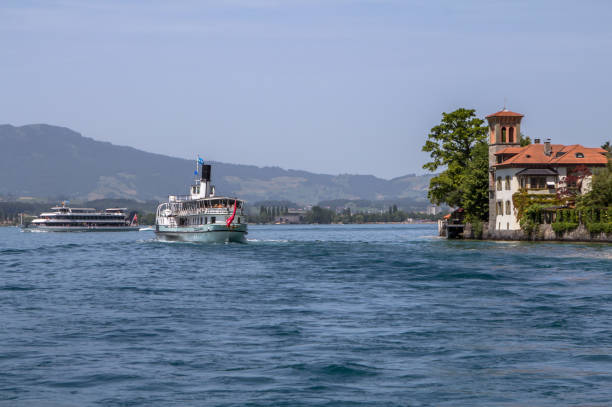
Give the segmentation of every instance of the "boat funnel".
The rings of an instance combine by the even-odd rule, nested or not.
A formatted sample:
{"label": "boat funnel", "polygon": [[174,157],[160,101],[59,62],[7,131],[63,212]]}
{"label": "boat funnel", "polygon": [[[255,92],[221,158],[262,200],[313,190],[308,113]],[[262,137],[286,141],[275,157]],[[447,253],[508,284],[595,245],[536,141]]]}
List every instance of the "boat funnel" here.
{"label": "boat funnel", "polygon": [[202,163],[201,175],[201,179],[204,181],[210,181],[211,179],[211,165],[203,164]]}

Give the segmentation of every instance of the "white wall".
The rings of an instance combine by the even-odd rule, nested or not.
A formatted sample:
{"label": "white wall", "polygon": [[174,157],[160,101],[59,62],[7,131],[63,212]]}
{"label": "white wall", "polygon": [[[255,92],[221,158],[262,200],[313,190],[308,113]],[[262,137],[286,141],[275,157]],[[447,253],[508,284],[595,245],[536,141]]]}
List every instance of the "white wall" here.
{"label": "white wall", "polygon": [[[520,225],[516,218],[516,211],[512,202],[512,195],[517,192],[518,192],[520,187],[518,179],[514,174],[524,169],[522,168],[504,168],[496,170],[495,178],[496,176],[496,189],[495,193],[496,197],[495,201],[496,203],[494,208],[489,209],[495,211],[497,207],[497,202],[501,200],[503,203],[503,214],[497,214],[495,228],[497,230],[515,230],[520,229]],[[510,176],[510,190],[507,191],[505,183],[506,176]],[[501,190],[497,190],[497,178],[501,176]],[[508,201],[511,208],[510,215],[506,215],[506,205]]]}

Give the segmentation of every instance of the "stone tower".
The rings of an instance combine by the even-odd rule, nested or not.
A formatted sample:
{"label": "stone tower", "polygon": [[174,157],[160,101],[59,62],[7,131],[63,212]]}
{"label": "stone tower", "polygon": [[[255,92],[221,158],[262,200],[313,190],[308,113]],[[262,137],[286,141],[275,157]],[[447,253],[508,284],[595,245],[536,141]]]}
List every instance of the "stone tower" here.
{"label": "stone tower", "polygon": [[486,116],[489,126],[489,230],[493,231],[495,227],[496,194],[495,171],[496,158],[495,153],[508,147],[520,147],[520,127],[521,121],[524,115],[510,111],[505,108],[503,110]]}

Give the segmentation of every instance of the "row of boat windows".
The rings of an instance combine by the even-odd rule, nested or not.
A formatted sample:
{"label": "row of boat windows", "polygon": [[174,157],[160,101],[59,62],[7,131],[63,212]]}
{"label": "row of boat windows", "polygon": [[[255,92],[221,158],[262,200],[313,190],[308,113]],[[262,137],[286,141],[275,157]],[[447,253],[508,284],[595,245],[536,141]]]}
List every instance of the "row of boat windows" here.
{"label": "row of boat windows", "polygon": [[217,199],[215,200],[203,200],[184,202],[179,203],[179,210],[184,210],[204,208],[233,208],[235,202],[238,209],[242,208],[242,202],[229,199]]}
{"label": "row of boat windows", "polygon": [[125,223],[90,223],[86,222],[78,223],[72,223],[51,222],[39,223],[44,226],[63,227],[84,227],[82,226],[91,227],[121,227],[126,226]]}
{"label": "row of boat windows", "polygon": [[[179,218],[179,226],[192,225],[199,225],[208,224],[210,220],[211,225],[212,224],[216,223],[216,217],[183,217]],[[239,224],[241,223],[241,219],[242,218],[238,217],[236,219],[236,223]]]}
{"label": "row of boat windows", "polygon": [[115,215],[111,216],[95,216],[75,215],[60,215],[56,216],[50,217],[45,217],[45,219],[54,219],[77,220],[124,220],[125,218],[123,215],[119,216]]}

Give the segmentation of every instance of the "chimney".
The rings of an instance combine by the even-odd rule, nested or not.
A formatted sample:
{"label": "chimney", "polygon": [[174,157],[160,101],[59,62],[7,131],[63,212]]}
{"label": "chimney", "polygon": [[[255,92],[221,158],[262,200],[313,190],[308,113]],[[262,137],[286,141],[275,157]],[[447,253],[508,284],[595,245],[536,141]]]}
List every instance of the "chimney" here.
{"label": "chimney", "polygon": [[541,141],[540,138],[535,138],[534,140],[534,144],[540,144]]}
{"label": "chimney", "polygon": [[547,138],[544,144],[544,151],[545,155],[550,156],[552,153],[551,144],[551,140]]}
{"label": "chimney", "polygon": [[202,164],[201,177],[202,180],[205,181],[210,181],[211,179],[211,165]]}

